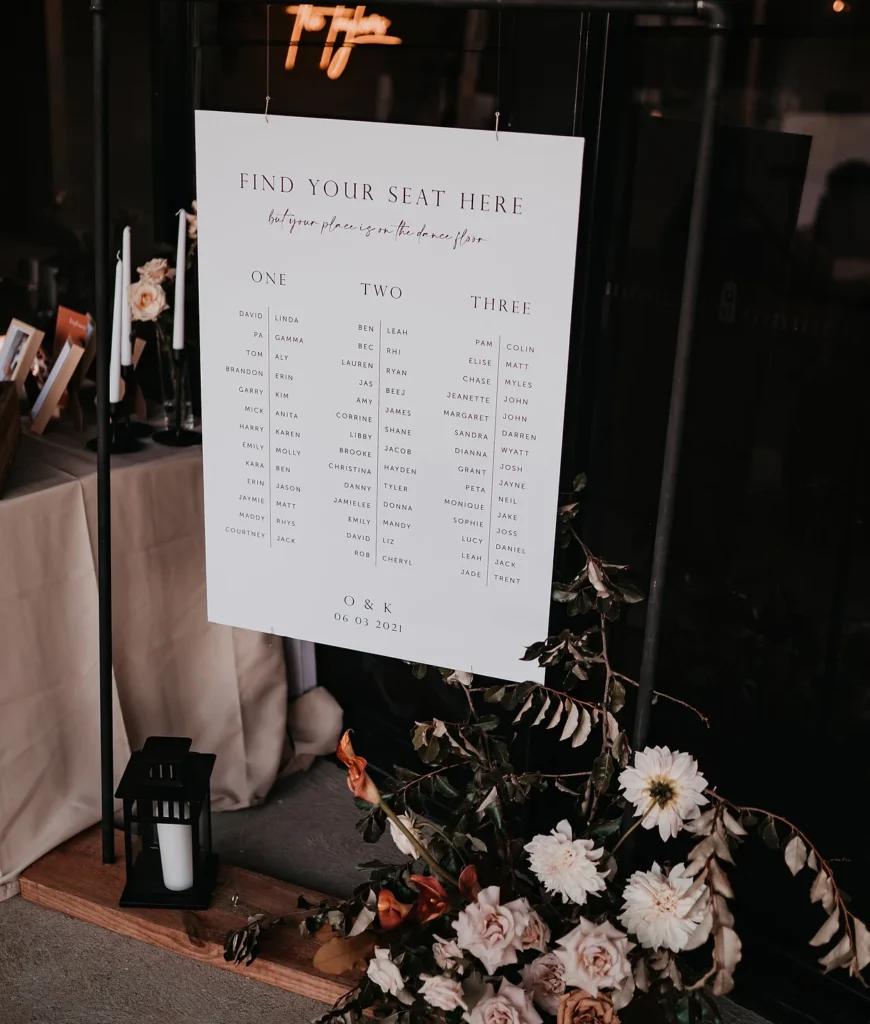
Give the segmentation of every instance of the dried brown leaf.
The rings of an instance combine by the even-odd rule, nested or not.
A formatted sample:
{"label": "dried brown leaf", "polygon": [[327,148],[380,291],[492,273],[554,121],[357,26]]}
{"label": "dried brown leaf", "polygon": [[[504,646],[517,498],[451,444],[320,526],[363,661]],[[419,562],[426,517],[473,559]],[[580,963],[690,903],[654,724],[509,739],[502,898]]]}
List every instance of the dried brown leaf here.
{"label": "dried brown leaf", "polygon": [[836,898],[831,880],[826,871],[822,868],[819,872],[810,890],[810,898],[812,903],[821,902],[824,909],[830,914],[833,910],[836,903]]}
{"label": "dried brown leaf", "polygon": [[573,735],[571,744],[572,748],[578,747],[585,743],[590,734],[592,726],[591,718],[586,708],[582,708],[579,724]]}
{"label": "dried brown leaf", "polygon": [[560,736],[560,742],[568,739],[573,736],[579,721],[579,712],[578,705],[572,701],[568,701],[569,706],[569,710],[565,720],[562,732]]}
{"label": "dried brown leaf", "polygon": [[355,936],[345,938],[337,936],[331,939],[317,950],[312,961],[313,966],[324,973],[332,975],[339,975],[351,970],[359,960],[366,958],[374,949],[376,941],[374,936],[370,933],[363,933]]}
{"label": "dried brown leaf", "polygon": [[834,936],[838,928],[841,914],[837,906],[816,934],[810,941],[810,946],[822,946],[829,942]]}
{"label": "dried brown leaf", "polygon": [[362,933],[377,919],[377,913],[376,909],[364,906],[355,919],[349,934],[352,937]]}
{"label": "dried brown leaf", "polygon": [[713,895],[713,901],[714,909],[720,925],[733,928],[734,924],[734,918],[725,898],[720,895]]}
{"label": "dried brown leaf", "polygon": [[722,817],[727,831],[733,835],[739,837],[744,837],[748,835],[747,831],[743,827],[737,819],[726,809],[723,812]]}
{"label": "dried brown leaf", "polygon": [[531,707],[533,702],[534,696],[536,691],[531,691],[533,692],[529,695],[514,719],[513,724],[517,723]]}
{"label": "dried brown leaf", "polygon": [[807,848],[803,841],[799,836],[795,835],[787,844],[784,851],[784,858],[787,865],[793,876],[800,872],[806,864],[807,860]]}
{"label": "dried brown leaf", "polygon": [[619,726],[617,721],[613,714],[608,710],[606,713],[606,730],[608,740],[612,743],[615,741],[619,734]]}
{"label": "dried brown leaf", "polygon": [[848,931],[833,948],[823,957],[819,959],[818,963],[825,968],[825,974],[830,971],[847,963],[852,958],[853,954],[850,935],[849,937]]}
{"label": "dried brown leaf", "polygon": [[717,972],[712,989],[714,996],[721,998],[729,994],[735,987],[734,979],[732,973],[724,970]]}
{"label": "dried brown leaf", "polygon": [[698,818],[684,823],[683,828],[687,831],[694,834],[704,836],[709,835],[712,830],[715,817],[715,809],[710,809],[701,814]]}
{"label": "dried brown leaf", "polygon": [[712,888],[717,893],[727,898],[733,898],[734,894],[729,881],[725,873],[722,869],[717,860],[714,858],[709,861],[709,877]]}
{"label": "dried brown leaf", "polygon": [[535,726],[539,725],[543,720],[550,705],[550,697],[547,695],[539,712],[531,725]]}
{"label": "dried brown leaf", "polygon": [[716,855],[721,859],[729,863],[733,864],[734,862],[724,830],[721,823],[718,823],[715,830],[712,834]]}
{"label": "dried brown leaf", "polygon": [[870,932],[861,920],[853,917],[852,919],[854,928],[857,968],[859,971],[864,969],[870,962]]}
{"label": "dried brown leaf", "polygon": [[715,941],[715,954],[716,962],[720,969],[732,974],[742,957],[742,943],[734,929],[729,927],[720,927],[716,934]]}
{"label": "dried brown leaf", "polygon": [[713,915],[710,911],[701,921],[683,948],[686,951],[694,950],[699,948],[707,942],[711,934],[713,923]]}
{"label": "dried brown leaf", "polygon": [[546,727],[548,730],[556,727],[559,723],[562,717],[564,710],[564,705],[559,698],[555,698],[556,707]]}

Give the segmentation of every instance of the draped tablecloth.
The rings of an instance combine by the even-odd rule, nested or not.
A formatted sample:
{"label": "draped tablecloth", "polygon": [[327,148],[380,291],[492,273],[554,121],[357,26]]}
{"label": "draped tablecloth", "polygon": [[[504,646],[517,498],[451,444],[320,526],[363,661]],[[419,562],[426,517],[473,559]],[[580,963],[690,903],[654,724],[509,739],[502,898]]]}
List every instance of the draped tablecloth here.
{"label": "draped tablecloth", "polygon": [[[209,623],[206,617],[202,463],[199,449],[167,449],[149,443],[144,452],[112,458],[113,662],[115,689],[115,774],[117,782],[129,756],[151,734],[192,736],[193,749],[217,754],[212,791],[215,810],[239,808],[261,801],[294,752],[287,726],[287,677],[282,639]],[[100,818],[96,463],[77,435],[25,436],[0,505],[0,900],[27,864]],[[340,712],[323,690],[305,694],[295,708],[296,730],[302,739],[293,764],[306,766],[312,753],[326,752],[340,724]],[[311,688],[311,679],[294,680],[294,694]],[[312,664],[296,650],[298,665]]]}

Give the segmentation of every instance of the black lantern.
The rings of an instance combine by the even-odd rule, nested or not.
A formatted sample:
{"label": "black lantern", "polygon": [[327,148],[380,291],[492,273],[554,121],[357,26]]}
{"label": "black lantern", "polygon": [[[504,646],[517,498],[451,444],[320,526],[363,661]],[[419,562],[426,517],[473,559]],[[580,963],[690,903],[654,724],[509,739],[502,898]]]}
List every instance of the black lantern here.
{"label": "black lantern", "polygon": [[210,780],[216,757],[191,751],[191,738],[148,737],[142,750],[133,753],[115,795],[123,801],[124,832],[127,882],[119,906],[201,910],[208,908],[216,880],[217,857],[212,851],[210,796]]}

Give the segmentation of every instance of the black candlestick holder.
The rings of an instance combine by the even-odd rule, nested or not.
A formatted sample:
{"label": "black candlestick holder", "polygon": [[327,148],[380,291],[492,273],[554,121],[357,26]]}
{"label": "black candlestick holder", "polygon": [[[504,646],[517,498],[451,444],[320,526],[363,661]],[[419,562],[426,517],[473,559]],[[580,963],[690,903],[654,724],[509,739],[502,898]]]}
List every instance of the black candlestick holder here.
{"label": "black candlestick holder", "polygon": [[[110,431],[109,450],[111,454],[126,454],[141,451],[143,447],[131,430],[131,425],[124,402],[110,403]],[[93,438],[86,443],[86,447],[90,450],[96,452],[98,448],[98,438]]]}
{"label": "black candlestick holder", "polygon": [[184,389],[184,370],[186,355],[186,349],[173,349],[174,389],[175,393],[174,412],[174,422],[173,426],[153,434],[153,440],[157,443],[168,446],[183,447],[198,445],[202,444],[202,436],[200,432],[187,429],[183,427],[183,415],[185,402]]}
{"label": "black candlestick holder", "polygon": [[127,410],[130,433],[137,438],[150,438],[155,431],[149,424],[131,419],[136,394],[137,378],[136,368],[132,365],[121,366],[121,375],[125,389],[123,402]]}

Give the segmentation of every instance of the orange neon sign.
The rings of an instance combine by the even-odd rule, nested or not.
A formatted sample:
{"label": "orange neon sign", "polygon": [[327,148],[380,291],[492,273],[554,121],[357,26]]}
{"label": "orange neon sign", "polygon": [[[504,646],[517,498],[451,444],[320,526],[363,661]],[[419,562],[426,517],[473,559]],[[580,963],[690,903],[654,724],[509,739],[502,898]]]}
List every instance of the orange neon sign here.
{"label": "orange neon sign", "polygon": [[[377,14],[366,15],[366,6],[347,7],[343,6],[326,7],[303,4],[296,6],[288,6],[285,12],[295,16],[285,63],[285,69],[294,69],[299,44],[303,31],[320,32],[329,25],[319,65],[331,80],[338,79],[345,69],[352,49],[355,45],[368,44],[399,45],[402,38],[386,34],[391,24],[390,19]],[[344,33],[343,43],[335,49],[338,33]]]}

